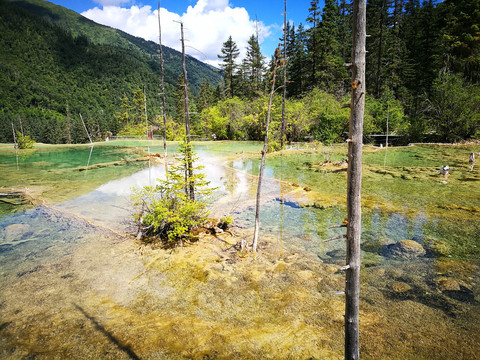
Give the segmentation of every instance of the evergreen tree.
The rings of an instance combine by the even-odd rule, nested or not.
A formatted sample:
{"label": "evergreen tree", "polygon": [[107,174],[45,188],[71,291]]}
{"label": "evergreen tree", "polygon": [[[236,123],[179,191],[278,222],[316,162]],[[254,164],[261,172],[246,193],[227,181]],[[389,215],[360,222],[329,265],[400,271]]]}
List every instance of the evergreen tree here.
{"label": "evergreen tree", "polygon": [[254,96],[251,85],[250,80],[248,76],[249,73],[248,66],[246,59],[244,59],[241,64],[238,68],[234,78],[235,82],[236,96],[243,98],[253,98]]}
{"label": "evergreen tree", "polygon": [[251,95],[258,95],[262,87],[262,81],[264,70],[264,58],[261,53],[259,44],[258,39],[254,34],[248,40],[247,52],[245,62],[245,67],[246,73],[251,91]]}
{"label": "evergreen tree", "polygon": [[340,49],[340,55],[346,64],[351,61],[352,37],[352,4],[346,0],[340,0],[339,7],[340,14],[338,24],[338,38]]}
{"label": "evergreen tree", "polygon": [[145,124],[145,96],[143,92],[140,88],[138,88],[134,91],[133,98],[133,102],[135,109],[135,113],[134,124]]}
{"label": "evergreen tree", "polygon": [[318,31],[318,26],[320,19],[321,10],[319,6],[319,0],[312,0],[310,4],[309,15],[306,20],[312,25],[307,31],[308,39],[307,47],[308,51],[308,56],[310,72],[309,81],[309,87],[311,88],[315,86],[317,81],[317,65],[319,56]]}
{"label": "evergreen tree", "polygon": [[122,104],[121,111],[115,113],[114,117],[119,128],[124,127],[124,126],[129,124],[130,122],[131,116],[131,112],[132,108],[130,104],[129,99],[125,93],[124,92],[122,99],[121,98]]}
{"label": "evergreen tree", "polygon": [[214,94],[215,90],[210,84],[209,80],[207,78],[202,84],[196,101],[198,112],[200,112],[214,104]]}
{"label": "evergreen tree", "polygon": [[225,100],[226,96],[225,82],[222,78],[215,89],[214,95],[216,100],[219,101]]}
{"label": "evergreen tree", "polygon": [[369,20],[367,23],[367,32],[369,36],[367,43],[367,61],[366,80],[369,92],[379,98],[382,93],[382,84],[386,83],[383,75],[389,70],[385,68],[386,60],[386,49],[388,48],[389,34],[391,26],[391,10],[392,0],[370,0],[367,5],[367,17]]}
{"label": "evergreen tree", "polygon": [[234,96],[235,92],[234,86],[234,79],[237,68],[236,59],[240,53],[236,44],[233,40],[231,36],[229,36],[228,41],[224,42],[221,50],[221,54],[216,56],[223,61],[221,62],[220,67],[225,78],[226,86],[228,90],[228,94],[230,98]]}
{"label": "evergreen tree", "polygon": [[438,6],[445,23],[445,26],[442,32],[443,46],[443,60],[444,66],[449,70],[455,72],[461,72],[470,82],[480,82],[480,0],[445,0]]}
{"label": "evergreen tree", "polygon": [[307,85],[309,73],[305,71],[309,63],[307,48],[307,35],[301,22],[296,31],[293,25],[287,37],[287,75],[288,73],[287,94],[288,97],[297,97],[304,93],[307,89]]}
{"label": "evergreen tree", "polygon": [[325,6],[322,12],[322,18],[318,25],[317,34],[317,42],[318,54],[316,80],[315,85],[320,87],[330,92],[335,93],[341,90],[340,96],[343,96],[343,85],[348,76],[347,72],[344,66],[344,61],[341,56],[340,37],[339,31],[340,31],[341,18],[340,9],[335,0],[325,0]]}
{"label": "evergreen tree", "polygon": [[179,124],[184,124],[185,122],[185,100],[184,86],[185,86],[184,82],[184,78],[183,74],[179,76],[177,83],[175,94],[175,114],[174,118],[176,123]]}

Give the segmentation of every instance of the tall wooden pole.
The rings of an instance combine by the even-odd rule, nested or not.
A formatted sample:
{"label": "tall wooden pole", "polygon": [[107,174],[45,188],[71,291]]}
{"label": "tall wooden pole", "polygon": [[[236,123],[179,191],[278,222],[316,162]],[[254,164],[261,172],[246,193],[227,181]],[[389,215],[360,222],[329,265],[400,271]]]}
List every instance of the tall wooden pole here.
{"label": "tall wooden pole", "polygon": [[[161,34],[160,6],[160,0],[158,0],[158,11],[157,11],[159,31],[159,56],[161,71],[161,84],[162,106],[163,128],[163,138],[164,154],[164,158],[168,157],[167,156],[166,130],[166,102],[165,97],[164,72],[164,65],[162,45]],[[167,163],[166,161],[165,159],[165,163]]]}
{"label": "tall wooden pole", "polygon": [[[186,66],[186,60],[184,38],[183,22],[180,22],[181,28],[182,59],[183,72],[184,78],[184,91],[185,111],[185,115],[186,137],[187,146],[190,146],[190,129],[189,108],[188,85],[187,73]],[[194,188],[194,184],[191,180],[193,179],[193,167],[191,155],[191,151],[186,150],[185,154],[186,158],[185,160],[186,164],[186,187],[188,187],[187,191],[191,200],[195,200]]]}
{"label": "tall wooden pole", "polygon": [[16,140],[16,136],[14,126],[12,121],[11,125],[12,125],[13,138],[14,142],[14,147],[16,151],[18,149],[18,145]]}
{"label": "tall wooden pole", "polygon": [[187,142],[190,142],[190,128],[189,109],[188,86],[187,74],[186,65],[185,46],[184,41],[184,36],[183,23],[181,22],[180,21],[181,31],[182,56],[182,63],[184,79],[184,90],[185,112],[185,122],[186,130]]}
{"label": "tall wooden pole", "polygon": [[145,119],[146,131],[147,147],[148,151],[148,155],[150,155],[149,141],[148,130],[148,123],[147,106],[146,90],[146,86],[144,84],[144,105]]}
{"label": "tall wooden pole", "polygon": [[363,124],[365,97],[366,13],[366,0],[353,0],[353,34],[352,69],[351,110],[348,149],[347,192],[347,229],[346,276],[345,336],[345,359],[351,360],[359,359],[359,300],[360,278],[360,251],[361,229],[361,191],[362,169]]}
{"label": "tall wooden pole", "polygon": [[281,137],[280,144],[282,150],[284,147],[284,142],[286,122],[285,107],[286,98],[287,68],[286,66],[287,62],[286,44],[287,28],[287,0],[284,0],[284,26],[283,30],[284,34],[283,41],[283,48],[284,52],[283,57],[283,86],[282,109],[282,114],[281,133]]}

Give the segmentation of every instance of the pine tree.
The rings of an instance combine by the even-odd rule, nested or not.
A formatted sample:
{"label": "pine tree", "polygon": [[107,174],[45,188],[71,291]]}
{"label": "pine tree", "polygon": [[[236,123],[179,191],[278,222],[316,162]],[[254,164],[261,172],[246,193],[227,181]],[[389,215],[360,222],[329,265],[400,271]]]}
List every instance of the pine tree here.
{"label": "pine tree", "polygon": [[[325,5],[322,12],[322,18],[318,25],[317,34],[317,42],[318,54],[316,80],[316,85],[330,92],[334,93],[343,88],[344,83],[348,76],[344,65],[344,61],[341,56],[340,37],[339,33],[340,29],[340,9],[335,0],[325,0]],[[343,91],[338,95],[343,96]]]}
{"label": "pine tree", "polygon": [[225,83],[222,77],[219,82],[216,88],[215,89],[214,94],[215,98],[217,101],[221,101],[225,100],[226,96]]}
{"label": "pine tree", "polygon": [[319,0],[312,0],[310,4],[311,6],[309,9],[309,15],[306,20],[311,23],[311,27],[307,31],[308,39],[308,43],[307,47],[308,51],[308,56],[310,72],[309,81],[309,87],[312,88],[316,85],[317,81],[317,68],[319,55],[318,32],[318,25],[320,20],[320,16],[321,10],[319,7]]}
{"label": "pine tree", "polygon": [[340,49],[340,54],[345,63],[350,62],[351,58],[352,40],[352,4],[346,0],[340,0],[339,7],[340,17],[339,15],[338,30],[338,38]]}
{"label": "pine tree", "polygon": [[136,113],[134,121],[134,124],[144,124],[145,122],[145,96],[143,92],[139,87],[138,89],[134,91],[133,99],[133,103],[135,107]]}
{"label": "pine tree", "polygon": [[305,71],[309,63],[307,49],[307,35],[301,22],[296,31],[294,26],[292,26],[287,37],[287,71],[288,75],[287,94],[288,97],[297,97],[304,93],[307,89],[307,85],[309,73]]}
{"label": "pine tree", "polygon": [[466,79],[472,82],[480,82],[480,0],[446,0],[438,5],[445,22],[445,26],[442,32],[444,54],[443,61],[447,69],[454,72],[460,72],[464,75]]}
{"label": "pine tree", "polygon": [[129,124],[131,119],[131,113],[132,107],[131,107],[129,99],[125,93],[124,92],[122,99],[121,98],[122,103],[122,107],[120,112],[116,112],[114,116],[119,128],[121,128]]}
{"label": "pine tree", "polygon": [[392,0],[370,0],[367,5],[367,17],[369,20],[367,23],[367,32],[370,36],[367,42],[367,64],[369,64],[366,75],[369,92],[375,96],[380,97],[382,93],[382,85],[385,81],[383,74],[388,71],[385,67],[386,60],[385,59],[386,50],[388,47],[389,34],[391,26],[391,16]]}
{"label": "pine tree", "polygon": [[225,78],[226,86],[228,90],[228,94],[231,99],[235,94],[234,83],[234,79],[237,68],[237,64],[234,62],[240,53],[236,44],[230,35],[228,39],[223,45],[221,51],[222,55],[217,55],[222,61],[220,67]]}
{"label": "pine tree", "polygon": [[214,91],[215,91],[210,84],[209,80],[207,79],[202,82],[202,84],[199,93],[197,97],[197,101],[196,101],[198,112],[202,112],[205,109],[213,105],[214,101]]}
{"label": "pine tree", "polygon": [[242,98],[254,98],[250,84],[250,79],[248,76],[249,72],[248,65],[245,58],[242,62],[237,68],[237,71],[234,77],[235,86],[236,92],[235,96]]}
{"label": "pine tree", "polygon": [[184,78],[183,74],[179,76],[177,83],[175,94],[175,114],[174,118],[176,123],[179,124],[184,124],[185,122],[185,105]]}
{"label": "pine tree", "polygon": [[258,95],[260,90],[262,86],[262,81],[264,70],[264,58],[261,52],[259,43],[257,38],[254,34],[249,38],[248,43],[247,52],[245,61],[247,76],[252,95]]}

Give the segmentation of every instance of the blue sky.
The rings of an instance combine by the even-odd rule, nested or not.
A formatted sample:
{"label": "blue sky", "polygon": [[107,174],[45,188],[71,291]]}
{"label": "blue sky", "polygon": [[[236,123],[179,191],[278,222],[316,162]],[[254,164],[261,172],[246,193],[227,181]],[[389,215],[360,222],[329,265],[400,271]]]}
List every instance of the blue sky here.
{"label": "blue sky", "polygon": [[[182,21],[185,27],[186,49],[187,53],[213,65],[219,64],[217,57],[223,44],[230,34],[241,51],[240,57],[244,56],[248,38],[253,34],[258,25],[262,52],[268,59],[272,55],[282,33],[284,4],[282,0],[161,0],[162,44],[180,50],[180,25],[174,21]],[[49,0],[54,3],[73,10],[99,23],[118,28],[133,35],[158,42],[157,0]],[[311,0],[287,0],[287,19],[297,25],[301,22],[305,25]],[[319,6],[323,7],[323,0],[320,0]]]}

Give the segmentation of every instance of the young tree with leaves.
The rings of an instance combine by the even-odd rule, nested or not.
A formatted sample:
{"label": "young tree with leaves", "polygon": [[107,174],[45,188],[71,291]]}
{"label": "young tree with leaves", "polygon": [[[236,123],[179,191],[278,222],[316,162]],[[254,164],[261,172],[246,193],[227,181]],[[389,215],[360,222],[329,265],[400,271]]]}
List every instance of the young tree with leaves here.
{"label": "young tree with leaves", "polygon": [[[191,165],[198,159],[190,143],[185,137],[179,148],[180,157],[178,163],[168,167],[167,175],[165,180],[159,179],[156,186],[145,186],[140,189],[136,189],[132,198],[134,203],[138,210],[134,217],[138,225],[138,238],[157,237],[170,244],[181,246],[184,238],[188,238],[191,228],[202,226],[208,215],[205,198],[214,191],[209,185],[205,175],[201,172],[203,166],[195,166],[195,175],[185,178]],[[189,192],[192,184],[199,199],[192,199]]]}

